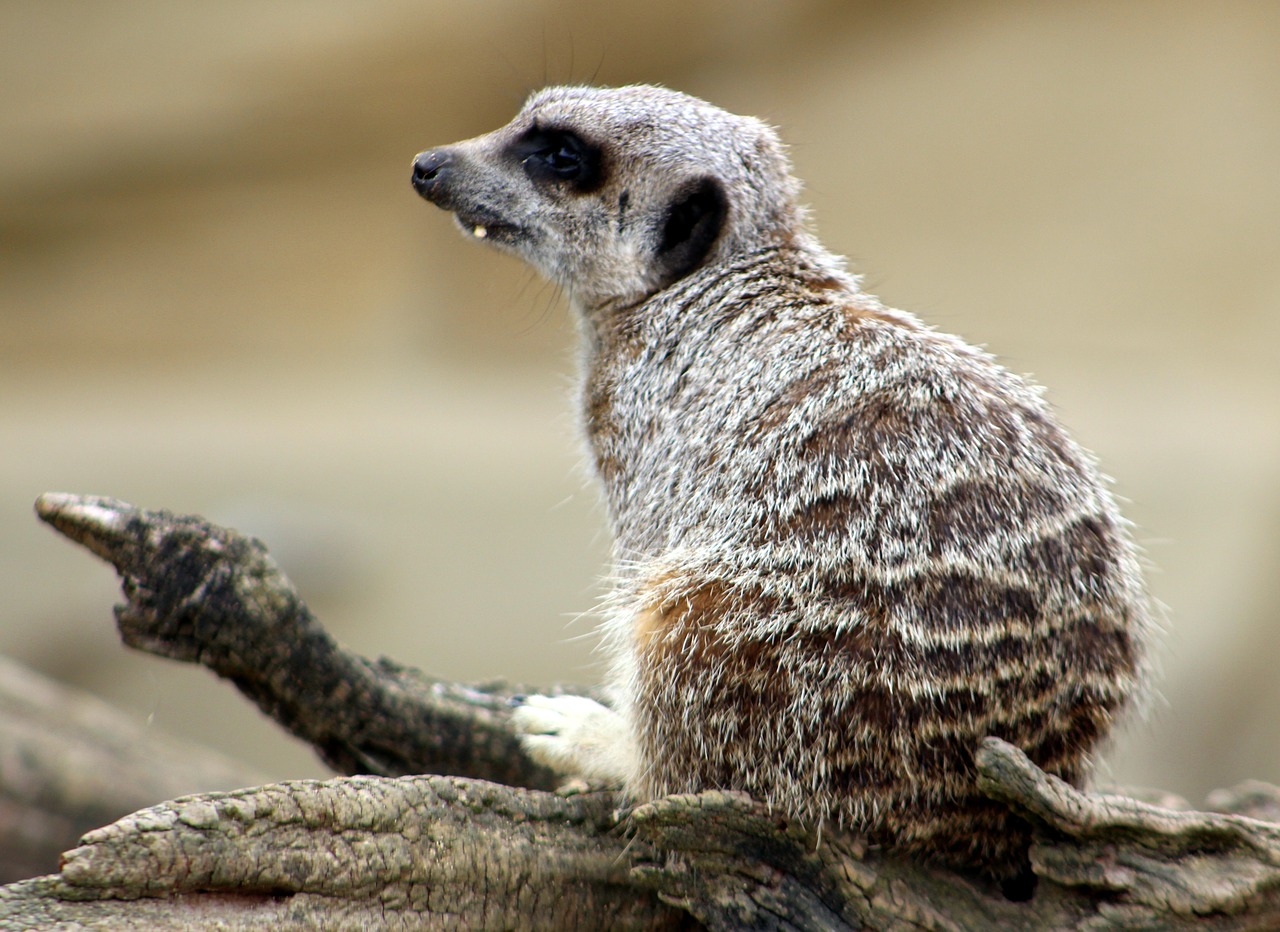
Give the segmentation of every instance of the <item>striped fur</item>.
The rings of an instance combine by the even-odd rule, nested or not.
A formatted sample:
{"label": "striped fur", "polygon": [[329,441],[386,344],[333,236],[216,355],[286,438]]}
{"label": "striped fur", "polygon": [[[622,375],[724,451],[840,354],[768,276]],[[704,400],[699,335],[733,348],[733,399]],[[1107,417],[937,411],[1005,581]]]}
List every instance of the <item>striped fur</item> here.
{"label": "striped fur", "polygon": [[1045,769],[1077,784],[1088,770],[1088,755],[1140,682],[1146,612],[1138,570],[1120,518],[1089,457],[1059,429],[1038,393],[979,351],[851,292],[806,287],[803,254],[777,248],[723,269],[709,269],[635,310],[641,323],[627,340],[603,346],[586,380],[588,431],[610,502],[623,570],[606,627],[620,696],[627,696],[643,762],[633,789],[644,797],[716,786],[739,788],[787,813],[862,829],[874,840],[960,863],[1002,864],[1015,861],[1026,840],[1020,827],[976,791],[971,754],[981,736],[998,735],[1024,748]]}
{"label": "striped fur", "polygon": [[[580,218],[535,242],[501,241],[568,288],[582,322],[585,346],[581,395],[584,429],[607,502],[615,539],[616,579],[603,624],[614,692],[639,754],[627,786],[639,798],[718,787],[744,790],[780,811],[816,823],[835,823],[918,855],[1004,874],[1024,858],[1025,829],[976,791],[972,755],[979,738],[995,734],[1020,746],[1042,767],[1077,785],[1088,776],[1090,754],[1144,681],[1148,609],[1132,543],[1092,459],[1063,432],[1036,388],[1002,368],[990,355],[877,302],[809,235],[781,146],[767,127],[660,88],[554,89],[535,96],[511,127],[459,147],[491,188],[500,183],[502,141],[530,121],[569,126],[603,146],[604,180],[590,195],[537,192]],[[709,172],[723,181],[730,207],[718,242],[699,269],[666,286],[647,285],[643,264],[657,233],[627,224],[660,206],[685,177]],[[591,247],[561,231],[594,229]]]}

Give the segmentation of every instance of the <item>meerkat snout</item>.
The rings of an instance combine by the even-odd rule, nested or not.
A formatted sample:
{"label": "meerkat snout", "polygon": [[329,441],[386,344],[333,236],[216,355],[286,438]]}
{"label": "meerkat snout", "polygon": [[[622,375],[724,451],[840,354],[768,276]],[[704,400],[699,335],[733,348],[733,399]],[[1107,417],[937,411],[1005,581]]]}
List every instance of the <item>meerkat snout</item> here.
{"label": "meerkat snout", "polygon": [[1075,784],[1086,780],[1094,751],[1147,680],[1148,604],[1133,543],[1096,464],[1063,430],[1039,390],[979,349],[879,303],[809,231],[784,149],[770,127],[666,88],[567,88],[536,92],[510,124],[494,132],[417,156],[413,186],[474,237],[523,258],[568,291],[583,337],[579,410],[616,543],[612,591],[603,609],[611,708],[574,696],[531,697],[514,713],[529,753],[567,773],[620,784],[636,799],[715,788],[744,790],[767,805],[818,826],[835,823],[912,854],[1009,878],[1028,870],[1029,827],[978,789],[972,754],[981,738],[993,734],[1019,745],[1041,768]]}
{"label": "meerkat snout", "polygon": [[434,150],[417,154],[414,160],[411,182],[414,188],[420,195],[430,201],[436,201],[441,191],[444,179],[442,175],[446,174],[450,161],[450,153],[446,150]]}

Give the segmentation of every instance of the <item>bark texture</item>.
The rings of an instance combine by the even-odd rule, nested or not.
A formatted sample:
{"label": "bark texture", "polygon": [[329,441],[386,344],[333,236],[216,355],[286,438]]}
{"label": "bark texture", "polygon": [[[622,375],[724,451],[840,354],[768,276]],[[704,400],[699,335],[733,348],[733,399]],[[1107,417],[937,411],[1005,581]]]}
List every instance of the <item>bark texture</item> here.
{"label": "bark texture", "polygon": [[612,793],[553,794],[554,778],[525,758],[509,727],[509,686],[462,687],[343,651],[320,628],[260,543],[194,518],[144,511],[108,499],[45,495],[37,506],[42,518],[118,567],[127,597],[116,616],[127,644],[211,667],[344,772],[367,774],[185,797],[135,813],[87,835],[63,857],[61,872],[0,888],[0,929],[149,927],[436,928],[987,929],[1268,929],[1280,927],[1280,825],[1260,820],[1280,812],[1280,790],[1257,783],[1214,795],[1216,813],[1183,811],[1122,796],[1080,792],[1035,767],[1017,748],[988,738],[977,755],[983,789],[1032,824],[1037,885],[1032,898],[1016,903],[981,881],[870,849],[856,836],[813,833],[740,795],[714,792],[665,798],[628,811]]}
{"label": "bark texture", "polygon": [[195,517],[139,509],[109,498],[48,494],[37,502],[37,514],[59,531],[117,568],[127,601],[114,609],[119,630],[126,645],[167,658],[201,664],[230,682],[287,730],[312,745],[323,760],[338,772],[394,776],[427,772],[480,777],[513,785],[550,789],[557,785],[554,773],[526,758],[509,726],[511,696],[527,691],[502,683],[468,687],[428,677],[384,658],[370,660],[342,648],[324,631],[260,541]]}

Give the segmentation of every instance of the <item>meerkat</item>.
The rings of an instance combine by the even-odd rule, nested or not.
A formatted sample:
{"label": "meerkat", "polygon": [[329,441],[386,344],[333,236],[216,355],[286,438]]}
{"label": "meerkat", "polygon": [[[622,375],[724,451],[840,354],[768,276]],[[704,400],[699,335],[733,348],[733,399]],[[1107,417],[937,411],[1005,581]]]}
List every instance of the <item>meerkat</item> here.
{"label": "meerkat", "polygon": [[521,257],[567,293],[581,332],[580,417],[615,537],[613,580],[602,614],[610,707],[577,696],[531,697],[515,714],[528,752],[564,773],[623,787],[634,801],[714,788],[744,791],[775,810],[819,827],[837,825],[908,854],[1005,878],[1026,865],[1027,829],[975,786],[974,750],[984,735],[1010,740],[1045,770],[1079,786],[1089,773],[1091,754],[1144,684],[1150,612],[1130,534],[1092,458],[1061,429],[1038,388],[1000,366],[990,354],[882,304],[812,235],[784,149],[771,127],[663,87],[554,87],[534,94],[510,124],[488,135],[421,153],[414,159],[412,185],[474,238]]}

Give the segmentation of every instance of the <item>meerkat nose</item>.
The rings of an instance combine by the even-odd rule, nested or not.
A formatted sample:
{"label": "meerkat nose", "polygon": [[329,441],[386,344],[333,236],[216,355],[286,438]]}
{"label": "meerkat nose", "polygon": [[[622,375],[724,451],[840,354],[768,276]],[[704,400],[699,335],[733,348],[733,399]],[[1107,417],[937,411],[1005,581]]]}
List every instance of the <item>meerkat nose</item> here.
{"label": "meerkat nose", "polygon": [[422,197],[433,201],[437,200],[442,183],[448,176],[452,161],[451,153],[447,149],[429,151],[418,154],[414,160],[411,180],[414,188]]}

